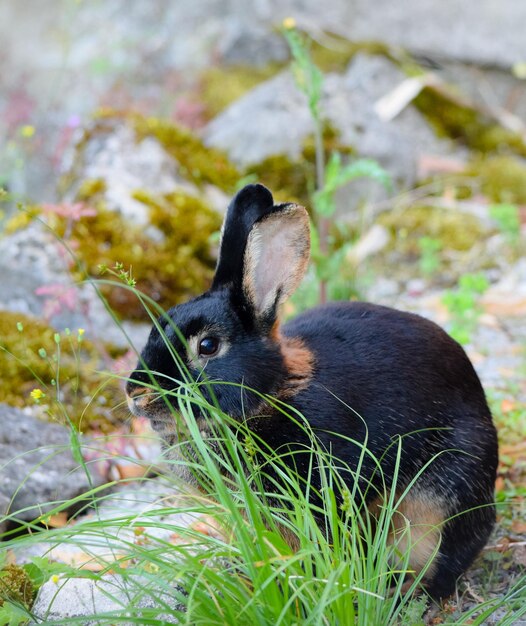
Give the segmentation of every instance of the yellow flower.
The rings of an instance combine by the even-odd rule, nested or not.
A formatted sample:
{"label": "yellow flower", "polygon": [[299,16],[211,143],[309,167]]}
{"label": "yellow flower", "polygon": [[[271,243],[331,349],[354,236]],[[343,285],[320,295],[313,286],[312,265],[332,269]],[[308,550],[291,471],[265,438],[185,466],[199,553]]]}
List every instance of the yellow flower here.
{"label": "yellow flower", "polygon": [[51,577],[51,582],[55,584],[58,584],[60,577],[56,574]]}
{"label": "yellow flower", "polygon": [[290,30],[296,27],[296,23],[295,19],[291,17],[288,17],[283,20],[283,27],[288,30]]}
{"label": "yellow flower", "polygon": [[45,397],[45,393],[40,389],[39,388],[35,388],[30,392],[30,396],[35,402],[39,402],[41,399]]}
{"label": "yellow flower", "polygon": [[30,138],[35,134],[36,130],[34,126],[28,125],[23,125],[21,129],[21,133],[22,137],[26,138]]}
{"label": "yellow flower", "polygon": [[80,342],[82,339],[85,333],[85,329],[81,328],[78,329],[77,340]]}

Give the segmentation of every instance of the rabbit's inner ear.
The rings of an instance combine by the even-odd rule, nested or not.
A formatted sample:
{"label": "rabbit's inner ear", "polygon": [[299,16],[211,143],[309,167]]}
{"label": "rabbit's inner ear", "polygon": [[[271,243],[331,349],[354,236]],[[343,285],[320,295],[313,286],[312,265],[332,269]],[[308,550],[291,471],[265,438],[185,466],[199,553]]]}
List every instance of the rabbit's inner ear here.
{"label": "rabbit's inner ear", "polygon": [[293,293],[301,281],[307,268],[309,258],[310,244],[309,217],[305,209],[298,205],[289,204],[256,223],[250,232],[245,252],[243,279],[244,292],[255,312],[257,318],[276,316],[278,306]]}

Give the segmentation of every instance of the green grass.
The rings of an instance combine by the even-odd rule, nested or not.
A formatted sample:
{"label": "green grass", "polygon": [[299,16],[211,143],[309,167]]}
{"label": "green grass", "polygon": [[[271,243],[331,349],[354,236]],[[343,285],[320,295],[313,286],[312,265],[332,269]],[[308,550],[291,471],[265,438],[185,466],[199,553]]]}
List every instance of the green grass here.
{"label": "green grass", "polygon": [[[398,555],[388,541],[391,519],[397,502],[385,491],[386,506],[381,508],[375,525],[363,506],[354,503],[359,487],[355,481],[352,494],[342,482],[343,467],[336,471],[335,461],[314,443],[307,475],[299,476],[280,458],[270,453],[257,454],[259,445],[248,432],[234,433],[240,426],[233,424],[212,442],[203,439],[189,412],[188,402],[204,402],[186,387],[179,397],[179,409],[188,426],[191,442],[179,444],[183,458],[190,455],[195,460],[174,462],[189,467],[207,495],[191,498],[179,511],[211,516],[224,531],[225,539],[204,535],[192,529],[173,526],[169,529],[182,538],[178,545],[151,539],[144,545],[124,536],[123,529],[137,528],[147,537],[149,528],[157,526],[159,516],[171,510],[164,507],[141,516],[140,520],[125,516],[114,519],[93,519],[68,528],[40,532],[6,541],[6,548],[16,548],[34,541],[76,545],[96,560],[96,548],[102,544],[117,558],[107,566],[127,580],[132,595],[131,606],[116,615],[98,616],[100,623],[112,623],[130,612],[141,623],[161,623],[158,616],[175,604],[182,604],[186,609],[180,620],[189,624],[393,624],[406,612],[409,595],[402,594],[399,572],[407,570],[407,555]],[[323,486],[316,506],[308,500],[310,479],[313,473],[319,473]],[[145,612],[132,605],[145,593],[154,598],[159,606]],[[293,551],[282,538],[283,527],[298,537],[299,549]],[[279,478],[271,495],[265,485],[271,467]],[[59,571],[63,579],[79,573],[68,567],[50,568]],[[208,406],[212,417],[226,424],[229,419]],[[93,503],[97,509],[104,500],[93,491]],[[321,512],[327,517],[320,527],[316,518]],[[185,590],[185,594],[171,584],[177,581]]]}

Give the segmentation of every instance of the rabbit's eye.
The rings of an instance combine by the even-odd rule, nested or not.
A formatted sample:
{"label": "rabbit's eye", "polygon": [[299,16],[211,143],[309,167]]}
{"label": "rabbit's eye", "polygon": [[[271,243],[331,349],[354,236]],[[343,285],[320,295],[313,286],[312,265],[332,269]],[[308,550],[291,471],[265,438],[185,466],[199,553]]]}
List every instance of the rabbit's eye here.
{"label": "rabbit's eye", "polygon": [[200,340],[198,347],[199,356],[212,356],[217,353],[220,343],[219,338],[211,336],[207,336]]}

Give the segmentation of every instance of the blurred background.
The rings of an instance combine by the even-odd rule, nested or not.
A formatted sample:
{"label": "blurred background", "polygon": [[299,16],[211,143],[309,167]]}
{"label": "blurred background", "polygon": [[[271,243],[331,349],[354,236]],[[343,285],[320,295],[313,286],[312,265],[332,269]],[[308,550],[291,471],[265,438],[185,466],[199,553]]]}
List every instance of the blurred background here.
{"label": "blurred background", "polygon": [[[16,2],[5,0],[0,4],[0,53],[3,67],[0,95],[1,183],[16,193],[42,202],[57,199],[56,184],[75,130],[87,124],[100,107],[132,110],[169,119],[199,131],[209,145],[220,145],[242,166],[273,152],[282,153],[286,144],[293,155],[300,137],[284,122],[283,93],[276,93],[274,129],[259,129],[269,133],[265,152],[240,134],[252,120],[238,119],[239,129],[232,128],[232,115],[226,118],[227,107],[256,85],[278,75],[289,59],[288,46],[277,30],[285,17],[292,17],[310,34],[318,46],[320,64],[331,76],[333,88],[328,95],[329,118],[338,104],[349,109],[345,127],[338,130],[361,152],[379,158],[400,177],[413,184],[419,164],[418,158],[433,153],[448,156],[467,156],[460,148],[480,148],[473,128],[461,128],[464,118],[441,120],[450,126],[447,133],[427,133],[416,124],[407,127],[406,152],[412,147],[412,154],[396,155],[396,145],[390,145],[381,126],[374,137],[370,126],[375,102],[400,82],[401,76],[383,60],[395,57],[397,68],[407,74],[410,58],[437,79],[453,85],[457,98],[470,98],[477,111],[518,135],[514,153],[522,154],[518,139],[524,134],[526,58],[524,31],[526,8],[520,0],[465,2],[458,0],[405,0],[394,5],[386,0],[330,0],[322,5],[315,1],[223,0],[129,3],[124,0],[93,1],[61,0]],[[493,145],[484,146],[484,152],[503,152],[507,143],[495,138]],[[445,113],[417,103],[417,108],[427,116],[446,117]],[[335,102],[337,87],[355,92],[352,100],[345,102],[346,92]],[[457,142],[447,146],[430,135],[448,135]],[[356,100],[369,95],[370,114]],[[266,112],[259,101],[252,122]],[[208,125],[220,113],[226,113],[211,129]],[[338,86],[334,74],[348,79]],[[355,55],[354,71],[347,71]],[[277,136],[281,143],[272,145]]]}
{"label": "blurred background", "polygon": [[[152,459],[143,441],[132,449],[121,435],[130,429],[120,378],[130,371],[149,331],[149,318],[134,286],[164,309],[204,291],[212,278],[222,217],[232,195],[245,183],[259,181],[270,187],[277,201],[302,202],[311,213],[314,237],[313,262],[304,283],[284,311],[289,316],[326,299],[364,299],[421,313],[443,325],[466,349],[484,383],[502,441],[497,498],[513,505],[501,510],[497,550],[486,553],[472,579],[482,592],[501,593],[526,565],[524,510],[526,489],[526,8],[525,0],[252,0],[148,0],[0,0],[0,404],[0,460],[7,464],[46,441],[70,443],[68,431],[48,422],[72,422],[85,433],[114,433],[104,452],[96,484],[114,477],[129,478],[137,467],[122,458]],[[87,487],[62,477],[62,461],[26,484],[31,467],[10,464],[16,475],[0,488],[0,505],[22,509],[47,500],[59,483],[61,498],[73,497]],[[140,437],[147,427],[137,419],[130,427]],[[22,437],[11,424],[31,420]],[[491,583],[481,582],[480,571],[490,572]]]}

